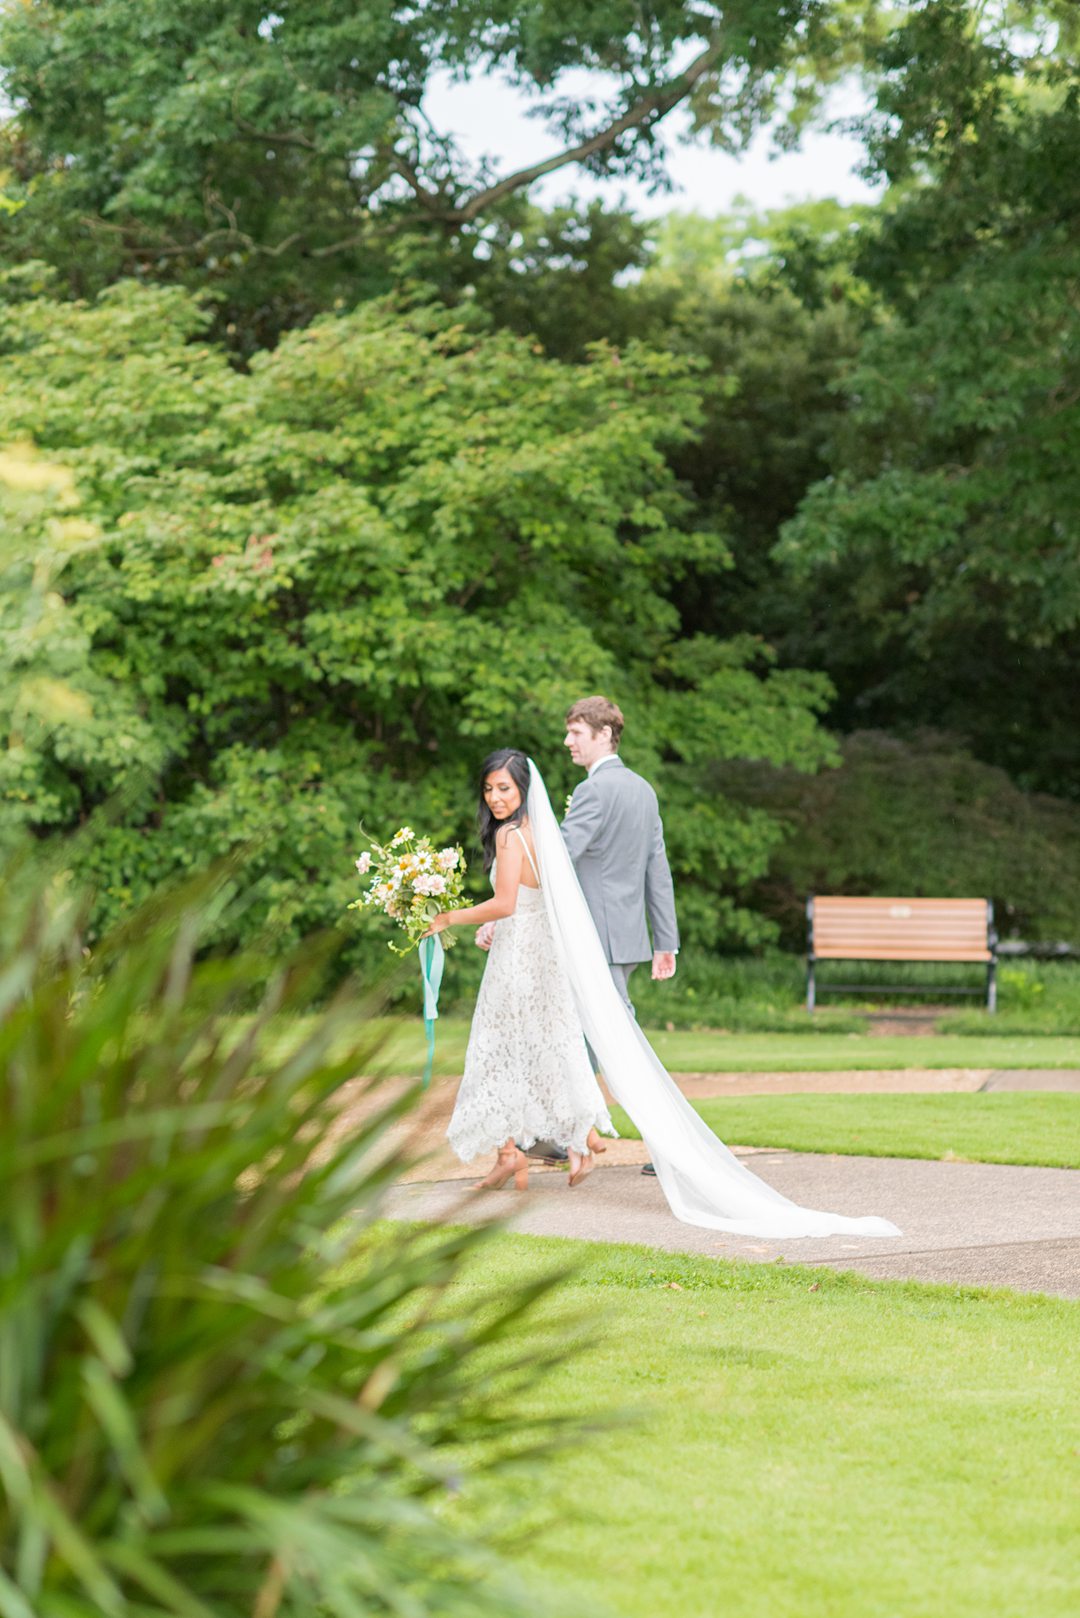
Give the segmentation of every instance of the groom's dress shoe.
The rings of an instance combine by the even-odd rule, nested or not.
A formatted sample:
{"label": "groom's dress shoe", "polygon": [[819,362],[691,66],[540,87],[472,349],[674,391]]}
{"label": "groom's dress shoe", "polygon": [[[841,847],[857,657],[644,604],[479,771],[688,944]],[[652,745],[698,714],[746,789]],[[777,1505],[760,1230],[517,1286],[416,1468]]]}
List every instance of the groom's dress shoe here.
{"label": "groom's dress shoe", "polygon": [[650,1161],[643,1165],[641,1172],[643,1176],[656,1177],[656,1171],[654,1166]]}
{"label": "groom's dress shoe", "polygon": [[568,1155],[566,1151],[552,1141],[537,1140],[532,1146],[525,1149],[526,1155],[546,1162],[561,1163],[568,1161]]}

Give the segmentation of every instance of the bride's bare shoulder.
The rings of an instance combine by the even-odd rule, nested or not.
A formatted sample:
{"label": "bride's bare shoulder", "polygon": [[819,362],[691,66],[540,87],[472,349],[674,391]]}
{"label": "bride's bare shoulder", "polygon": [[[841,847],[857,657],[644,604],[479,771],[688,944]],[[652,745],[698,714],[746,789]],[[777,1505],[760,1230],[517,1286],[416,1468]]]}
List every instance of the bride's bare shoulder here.
{"label": "bride's bare shoulder", "polygon": [[531,869],[536,860],[536,849],[530,826],[527,820],[523,820],[519,825],[501,825],[496,832],[496,850],[501,851],[516,848],[521,855],[524,849],[528,855],[528,865],[530,876],[525,878],[526,885],[533,885],[531,879]]}
{"label": "bride's bare shoulder", "polygon": [[523,819],[518,823],[504,823],[498,826],[495,834],[497,846],[507,846],[511,841],[519,836],[524,836],[531,847],[533,842],[532,831],[528,819]]}
{"label": "bride's bare shoulder", "polygon": [[496,856],[505,868],[507,855],[515,854],[520,859],[522,855],[522,841],[516,834],[518,828],[504,824],[497,829],[495,836],[495,848]]}

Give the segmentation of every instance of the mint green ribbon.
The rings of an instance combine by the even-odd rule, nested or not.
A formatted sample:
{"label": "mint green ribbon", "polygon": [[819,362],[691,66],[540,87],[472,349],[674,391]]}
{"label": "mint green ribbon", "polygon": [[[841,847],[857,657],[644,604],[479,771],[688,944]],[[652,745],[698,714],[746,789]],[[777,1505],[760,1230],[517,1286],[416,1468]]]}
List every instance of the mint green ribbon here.
{"label": "mint green ribbon", "polygon": [[427,1058],[422,1081],[424,1087],[430,1086],[432,1076],[435,1047],[435,1022],[438,1017],[438,997],[442,979],[445,955],[444,948],[437,934],[421,940],[419,947],[422,980],[424,1021],[427,1040]]}

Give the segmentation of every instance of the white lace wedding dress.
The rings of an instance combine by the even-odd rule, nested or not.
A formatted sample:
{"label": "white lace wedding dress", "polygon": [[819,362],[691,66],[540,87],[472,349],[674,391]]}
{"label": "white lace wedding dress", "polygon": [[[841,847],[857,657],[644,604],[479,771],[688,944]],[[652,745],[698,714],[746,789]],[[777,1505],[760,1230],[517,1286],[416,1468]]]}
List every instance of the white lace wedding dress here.
{"label": "white lace wedding dress", "polygon": [[[472,1023],[463,1078],[447,1133],[451,1148],[466,1162],[503,1147],[511,1138],[525,1149],[542,1138],[584,1154],[590,1128],[613,1136],[615,1132],[590,1063],[571,986],[557,954],[542,890],[520,885],[515,913],[496,923]],[[523,837],[526,857],[533,863]]]}

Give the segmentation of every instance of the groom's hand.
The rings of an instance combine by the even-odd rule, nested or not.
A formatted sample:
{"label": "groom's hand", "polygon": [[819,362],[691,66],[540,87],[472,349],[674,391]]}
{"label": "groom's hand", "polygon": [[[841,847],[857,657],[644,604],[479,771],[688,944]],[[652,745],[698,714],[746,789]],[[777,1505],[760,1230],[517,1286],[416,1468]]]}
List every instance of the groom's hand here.
{"label": "groom's hand", "polygon": [[652,963],[652,979],[657,980],[664,980],[672,978],[676,972],[676,955],[672,952],[654,952]]}
{"label": "groom's hand", "polygon": [[489,950],[493,941],[496,923],[488,922],[481,925],[477,930],[475,937],[475,943],[477,947],[485,951]]}

